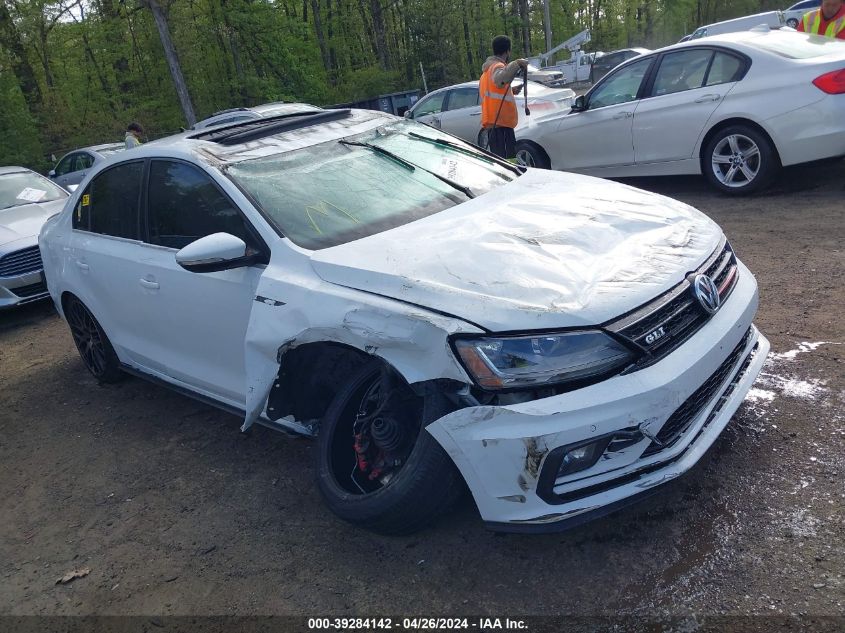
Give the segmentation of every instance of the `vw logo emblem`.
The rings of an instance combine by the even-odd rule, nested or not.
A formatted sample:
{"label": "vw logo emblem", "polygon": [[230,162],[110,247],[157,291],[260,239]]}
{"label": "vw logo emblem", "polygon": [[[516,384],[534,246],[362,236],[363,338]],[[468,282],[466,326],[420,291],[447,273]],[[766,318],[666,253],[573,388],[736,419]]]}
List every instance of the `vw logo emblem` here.
{"label": "vw logo emblem", "polygon": [[713,314],[720,308],[721,299],[717,288],[713,280],[708,276],[704,274],[697,274],[693,281],[693,291],[694,295],[704,310],[709,314]]}

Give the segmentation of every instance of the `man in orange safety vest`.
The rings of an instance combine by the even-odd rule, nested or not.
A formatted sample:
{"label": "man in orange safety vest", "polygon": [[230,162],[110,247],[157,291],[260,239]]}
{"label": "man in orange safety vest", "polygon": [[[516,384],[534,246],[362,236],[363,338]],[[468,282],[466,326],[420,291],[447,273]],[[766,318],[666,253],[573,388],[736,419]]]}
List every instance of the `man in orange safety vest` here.
{"label": "man in orange safety vest", "polygon": [[797,28],[798,31],[845,40],[845,5],[842,0],[823,0],[819,9],[806,13]]}
{"label": "man in orange safety vest", "polygon": [[515,157],[515,135],[514,130],[518,123],[518,113],[514,94],[520,90],[511,88],[511,84],[521,69],[526,69],[528,64],[524,58],[508,63],[511,51],[511,41],[507,36],[501,35],[494,38],[492,44],[494,55],[487,58],[483,65],[479,86],[481,109],[482,138],[486,133],[486,144],[490,151],[505,159]]}

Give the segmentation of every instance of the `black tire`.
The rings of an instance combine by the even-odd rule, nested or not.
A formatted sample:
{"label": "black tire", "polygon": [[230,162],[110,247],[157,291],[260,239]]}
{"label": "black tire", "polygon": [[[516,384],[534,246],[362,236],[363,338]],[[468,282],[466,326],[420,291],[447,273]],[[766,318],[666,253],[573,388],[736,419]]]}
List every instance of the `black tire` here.
{"label": "black tire", "polygon": [[717,131],[705,146],[701,160],[703,173],[711,185],[718,190],[729,195],[741,196],[757,192],[771,183],[781,167],[777,153],[769,137],[757,129],[748,125],[737,124],[726,127]]}
{"label": "black tire", "polygon": [[85,366],[99,383],[115,383],[122,379],[124,375],[120,368],[120,363],[114,350],[105,332],[86,306],[76,296],[69,296],[66,300],[64,306],[64,314],[71,331],[74,342]]}
{"label": "black tire", "polygon": [[786,21],[786,25],[792,28],[797,28],[798,24],[798,20],[794,18],[791,18]]}
{"label": "black tire", "polygon": [[[412,431],[417,433],[407,458],[386,483],[366,480],[359,470],[358,455],[355,450],[353,425],[372,389],[387,368],[380,362],[372,361],[359,368],[333,398],[322,420],[318,438],[317,465],[318,486],[329,508],[343,520],[378,533],[390,535],[408,534],[422,529],[455,504],[464,489],[461,475],[448,455],[437,442],[421,425],[421,407],[409,406],[410,426],[420,425]],[[397,376],[393,383],[406,392],[402,397],[413,403],[416,397]],[[360,477],[360,484],[354,480],[356,476]],[[362,485],[373,489],[364,490]]]}
{"label": "black tire", "polygon": [[546,169],[550,169],[550,160],[545,151],[536,144],[524,141],[518,141],[516,144],[516,156],[517,162],[528,167]]}

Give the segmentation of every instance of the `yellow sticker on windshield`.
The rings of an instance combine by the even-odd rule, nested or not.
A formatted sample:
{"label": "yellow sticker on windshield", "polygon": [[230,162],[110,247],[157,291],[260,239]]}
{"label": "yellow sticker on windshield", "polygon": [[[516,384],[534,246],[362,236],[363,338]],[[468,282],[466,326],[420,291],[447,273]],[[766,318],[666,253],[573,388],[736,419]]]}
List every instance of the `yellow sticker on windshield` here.
{"label": "yellow sticker on windshield", "polygon": [[90,195],[85,193],[82,197],[82,206],[89,206],[90,202]]}

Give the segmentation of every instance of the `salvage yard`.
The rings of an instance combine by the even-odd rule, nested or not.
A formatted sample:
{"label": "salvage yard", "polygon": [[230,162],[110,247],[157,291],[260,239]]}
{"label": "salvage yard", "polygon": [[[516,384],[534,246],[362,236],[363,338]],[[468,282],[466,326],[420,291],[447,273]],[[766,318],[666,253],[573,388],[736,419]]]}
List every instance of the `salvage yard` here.
{"label": "salvage yard", "polygon": [[[323,504],[315,484],[312,441],[287,438],[262,427],[241,435],[238,418],[139,379],[129,378],[117,385],[98,386],[82,364],[66,327],[47,303],[0,313],[0,533],[0,614],[280,614],[337,615],[560,614],[588,615],[779,614],[840,615],[845,612],[845,305],[845,213],[845,162],[786,169],[773,189],[755,197],[732,199],[712,192],[702,178],[642,179],[631,184],[689,202],[716,220],[759,282],[762,302],[755,324],[770,338],[773,352],[754,389],[710,454],[692,472],[643,503],[568,533],[535,536],[501,535],[486,531],[469,498],[431,529],[409,537],[381,537],[343,523]],[[67,572],[89,569],[90,573],[65,584],[56,584]]]}

